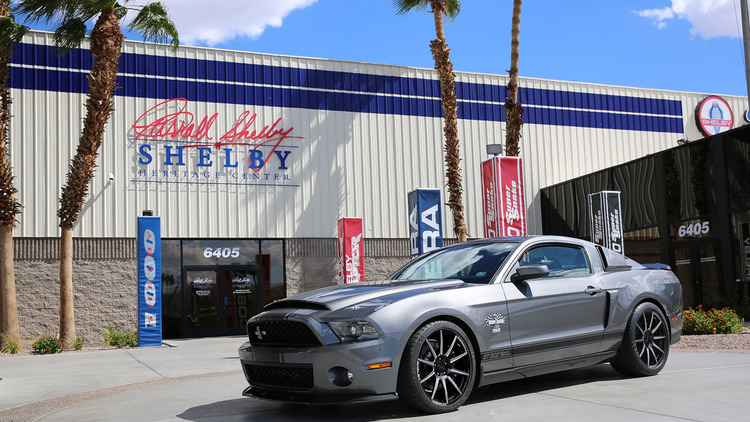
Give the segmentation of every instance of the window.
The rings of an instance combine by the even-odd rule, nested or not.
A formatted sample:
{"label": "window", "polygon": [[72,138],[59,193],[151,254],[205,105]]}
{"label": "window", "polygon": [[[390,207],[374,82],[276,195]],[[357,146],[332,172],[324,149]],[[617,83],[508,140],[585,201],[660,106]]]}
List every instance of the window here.
{"label": "window", "polygon": [[591,272],[590,266],[585,252],[581,248],[575,247],[556,245],[548,245],[535,248],[527,251],[519,261],[519,266],[530,265],[545,265],[549,268],[550,272],[548,277],[552,278],[588,276]]}
{"label": "window", "polygon": [[502,264],[509,253],[518,245],[514,242],[498,242],[483,244],[470,244],[441,250],[437,252],[424,255],[412,261],[388,278],[394,280],[447,279],[459,279],[469,283],[481,283],[486,284],[491,282],[494,275]]}

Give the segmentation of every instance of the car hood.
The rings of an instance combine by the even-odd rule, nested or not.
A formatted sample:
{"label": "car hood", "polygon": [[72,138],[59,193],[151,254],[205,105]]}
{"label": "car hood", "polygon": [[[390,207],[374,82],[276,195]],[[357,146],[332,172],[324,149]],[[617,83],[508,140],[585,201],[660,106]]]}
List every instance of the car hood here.
{"label": "car hood", "polygon": [[440,290],[459,288],[467,284],[460,280],[386,280],[373,282],[338,285],[312,291],[300,294],[274,302],[266,306],[264,310],[291,308],[302,308],[324,310],[338,310],[355,306],[359,304],[376,302],[382,306],[416,295],[420,295]]}

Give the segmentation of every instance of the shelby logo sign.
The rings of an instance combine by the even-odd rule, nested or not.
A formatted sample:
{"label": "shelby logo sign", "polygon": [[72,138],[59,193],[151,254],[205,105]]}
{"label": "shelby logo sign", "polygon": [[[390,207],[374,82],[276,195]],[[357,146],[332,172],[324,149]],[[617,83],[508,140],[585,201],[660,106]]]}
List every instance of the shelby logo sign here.
{"label": "shelby logo sign", "polygon": [[161,283],[161,260],[160,217],[138,217],[138,346],[161,346],[162,340]]}
{"label": "shelby logo sign", "polygon": [[600,245],[613,250],[624,255],[623,231],[621,211],[620,192],[612,191],[601,191],[589,195],[589,206],[591,221],[591,241],[596,244]]}
{"label": "shelby logo sign", "polygon": [[716,96],[709,96],[700,102],[696,109],[696,122],[699,130],[706,136],[710,136],[730,130],[733,126],[733,113],[727,102],[723,98]]}
{"label": "shelby logo sign", "polygon": [[482,163],[482,188],[484,219],[484,238],[526,236],[525,202],[523,181],[522,162],[520,158],[514,157],[495,157]]}
{"label": "shelby logo sign", "polygon": [[410,240],[410,257],[413,259],[422,254],[426,253],[443,246],[442,221],[442,217],[440,203],[440,191],[436,189],[418,189],[408,193],[409,222]]}
{"label": "shelby logo sign", "polygon": [[135,144],[137,168],[133,182],[220,184],[273,186],[298,186],[291,171],[292,156],[302,138],[293,135],[294,128],[284,124],[281,117],[267,124],[255,113],[243,110],[225,130],[219,131],[219,112],[201,118],[188,111],[188,100],[181,98],[161,102],[144,113],[132,124],[130,136]]}

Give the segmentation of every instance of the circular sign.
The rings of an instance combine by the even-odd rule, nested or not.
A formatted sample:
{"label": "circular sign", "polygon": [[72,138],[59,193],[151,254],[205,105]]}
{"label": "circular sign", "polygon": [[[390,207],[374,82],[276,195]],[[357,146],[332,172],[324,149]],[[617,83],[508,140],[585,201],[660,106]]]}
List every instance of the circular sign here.
{"label": "circular sign", "polygon": [[704,135],[709,136],[715,135],[730,130],[733,126],[733,116],[732,111],[728,104],[723,98],[716,96],[709,96],[702,100],[696,108],[696,123],[699,129]]}
{"label": "circular sign", "polygon": [[153,255],[156,246],[155,239],[155,235],[153,231],[149,229],[145,229],[143,236],[143,241],[144,247],[148,255]]}
{"label": "circular sign", "polygon": [[150,254],[144,258],[144,274],[146,278],[151,281],[155,280],[156,274],[156,264],[154,259]]}
{"label": "circular sign", "polygon": [[155,285],[150,281],[145,284],[144,294],[144,298],[146,303],[149,307],[153,307],[156,302],[156,292]]}
{"label": "circular sign", "polygon": [[749,109],[745,111],[744,116],[744,120],[749,123],[750,123],[750,109]]}

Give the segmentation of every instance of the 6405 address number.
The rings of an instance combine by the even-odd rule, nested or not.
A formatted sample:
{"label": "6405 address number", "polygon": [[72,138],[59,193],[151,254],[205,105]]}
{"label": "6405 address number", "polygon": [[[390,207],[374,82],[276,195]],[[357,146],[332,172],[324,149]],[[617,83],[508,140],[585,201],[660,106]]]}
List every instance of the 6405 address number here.
{"label": "6405 address number", "polygon": [[678,237],[694,236],[698,236],[708,234],[710,230],[710,226],[708,220],[703,222],[698,222],[691,224],[682,224],[678,229]]}
{"label": "6405 address number", "polygon": [[204,250],[203,254],[205,258],[238,258],[240,255],[240,248],[237,247],[233,248],[214,248],[208,247]]}

